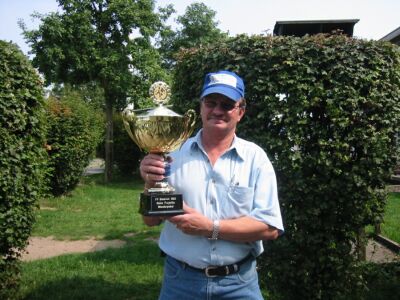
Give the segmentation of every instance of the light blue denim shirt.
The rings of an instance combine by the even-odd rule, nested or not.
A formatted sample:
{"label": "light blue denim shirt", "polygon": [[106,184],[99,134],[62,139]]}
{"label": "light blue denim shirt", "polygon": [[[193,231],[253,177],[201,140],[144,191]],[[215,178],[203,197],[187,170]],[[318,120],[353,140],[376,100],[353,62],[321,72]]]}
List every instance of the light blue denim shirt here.
{"label": "light blue denim shirt", "polygon": [[[201,143],[201,129],[195,137],[189,139],[177,150],[169,155],[173,158],[169,183],[176,189],[176,193],[181,193],[186,204],[213,220],[221,220],[249,216],[276,228],[282,233],[283,227],[277,192],[276,176],[272,165],[263,149],[253,143],[244,140],[236,136],[231,146],[216,162],[213,167],[210,163]],[[228,265],[239,261],[251,253],[256,257],[263,252],[262,242],[241,243],[222,240],[211,241],[205,237],[188,235],[177,229],[174,224],[166,221],[160,237],[159,246],[167,254],[194,267],[202,268],[212,265]]]}

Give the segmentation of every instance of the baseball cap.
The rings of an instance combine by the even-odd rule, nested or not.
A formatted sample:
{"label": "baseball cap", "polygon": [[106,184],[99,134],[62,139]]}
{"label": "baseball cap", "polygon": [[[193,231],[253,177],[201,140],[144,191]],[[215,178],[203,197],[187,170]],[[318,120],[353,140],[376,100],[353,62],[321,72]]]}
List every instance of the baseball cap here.
{"label": "baseball cap", "polygon": [[229,71],[222,70],[215,72],[206,74],[202,91],[200,99],[212,93],[217,93],[222,94],[231,99],[235,101],[239,101],[244,95],[244,91],[245,89],[243,80],[239,76],[234,73]]}

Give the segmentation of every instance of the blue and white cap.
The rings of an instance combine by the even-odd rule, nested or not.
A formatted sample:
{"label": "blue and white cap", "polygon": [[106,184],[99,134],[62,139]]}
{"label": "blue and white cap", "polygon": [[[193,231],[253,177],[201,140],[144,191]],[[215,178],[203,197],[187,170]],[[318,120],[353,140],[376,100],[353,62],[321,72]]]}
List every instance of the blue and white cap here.
{"label": "blue and white cap", "polygon": [[210,94],[215,93],[222,94],[231,99],[235,101],[239,101],[244,95],[244,91],[245,89],[243,80],[239,76],[232,72],[228,71],[221,70],[214,73],[208,73],[205,77],[202,93],[200,99]]}

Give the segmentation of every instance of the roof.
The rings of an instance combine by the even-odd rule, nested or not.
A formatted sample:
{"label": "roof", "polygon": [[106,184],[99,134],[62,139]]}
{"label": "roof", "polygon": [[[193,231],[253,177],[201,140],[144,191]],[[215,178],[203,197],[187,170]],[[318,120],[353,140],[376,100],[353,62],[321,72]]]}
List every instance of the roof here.
{"label": "roof", "polygon": [[398,28],[394,30],[380,39],[380,40],[385,41],[389,41],[394,43],[400,45],[400,27],[398,27]]}
{"label": "roof", "polygon": [[338,19],[336,20],[304,20],[282,21],[277,21],[274,27],[274,35],[296,36],[301,37],[307,34],[327,33],[331,33],[332,31],[339,30],[345,34],[349,36],[353,36],[353,32],[354,26],[360,19]]}

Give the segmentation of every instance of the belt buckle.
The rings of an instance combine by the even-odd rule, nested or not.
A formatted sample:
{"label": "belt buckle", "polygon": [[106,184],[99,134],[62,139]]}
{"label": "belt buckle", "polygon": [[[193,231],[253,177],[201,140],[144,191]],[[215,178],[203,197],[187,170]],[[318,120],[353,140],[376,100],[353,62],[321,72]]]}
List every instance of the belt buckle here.
{"label": "belt buckle", "polygon": [[214,270],[218,268],[217,266],[209,266],[205,268],[205,275],[210,278],[217,277],[217,275],[213,275],[209,274],[210,269],[211,270]]}
{"label": "belt buckle", "polygon": [[[205,274],[206,276],[211,278],[219,276],[217,275],[213,275],[209,274],[209,270],[214,270],[222,267],[216,266],[210,266],[205,268]],[[229,275],[230,274],[229,267],[227,266],[225,266],[225,275]]]}

